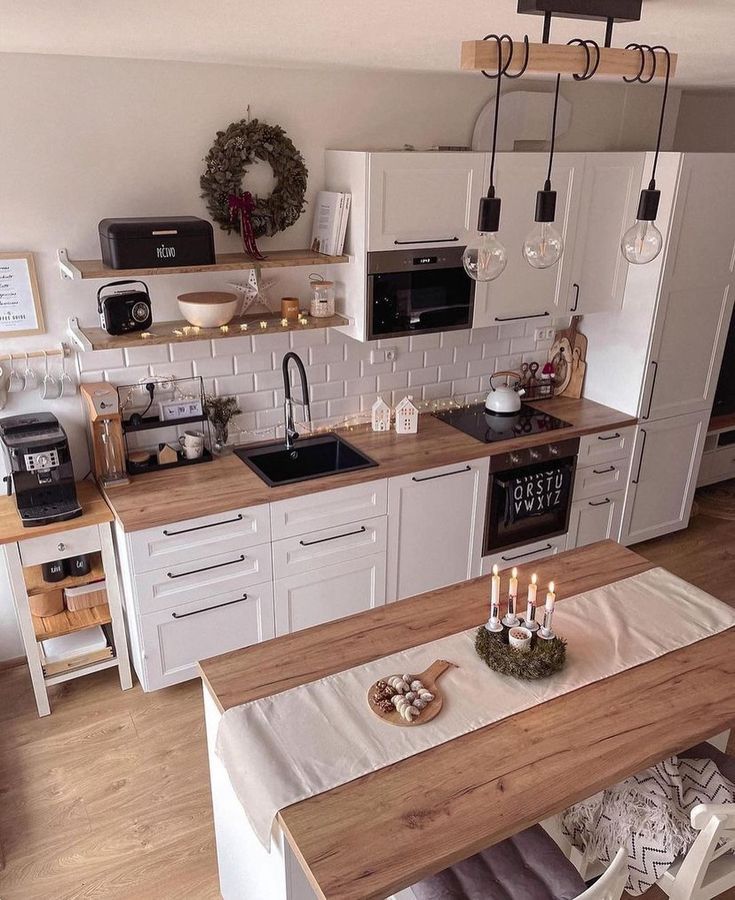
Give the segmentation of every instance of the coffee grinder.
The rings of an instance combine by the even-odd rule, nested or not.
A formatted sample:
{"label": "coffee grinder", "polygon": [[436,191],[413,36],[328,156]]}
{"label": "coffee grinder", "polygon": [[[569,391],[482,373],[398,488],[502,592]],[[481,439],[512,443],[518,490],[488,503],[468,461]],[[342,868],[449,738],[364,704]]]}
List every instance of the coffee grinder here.
{"label": "coffee grinder", "polygon": [[24,527],[40,526],[77,517],[82,514],[82,508],[77,499],[73,468],[66,433],[53,414],[39,413],[0,418],[0,439],[10,463],[9,474],[5,476],[8,495],[14,490],[18,514]]}
{"label": "coffee grinder", "polygon": [[129,483],[125,468],[124,443],[118,393],[114,386],[106,382],[80,384],[80,390],[85,402],[94,474],[99,483],[105,487]]}

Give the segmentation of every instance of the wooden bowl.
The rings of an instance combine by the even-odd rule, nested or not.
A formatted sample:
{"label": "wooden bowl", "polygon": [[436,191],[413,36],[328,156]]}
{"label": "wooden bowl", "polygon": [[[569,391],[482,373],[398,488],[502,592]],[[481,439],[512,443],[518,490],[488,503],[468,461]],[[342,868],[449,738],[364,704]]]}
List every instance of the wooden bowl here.
{"label": "wooden bowl", "polygon": [[186,320],[193,325],[205,328],[214,328],[227,324],[236,314],[240,299],[236,294],[225,292],[203,291],[205,292],[189,292],[178,296],[178,302],[181,313]]}

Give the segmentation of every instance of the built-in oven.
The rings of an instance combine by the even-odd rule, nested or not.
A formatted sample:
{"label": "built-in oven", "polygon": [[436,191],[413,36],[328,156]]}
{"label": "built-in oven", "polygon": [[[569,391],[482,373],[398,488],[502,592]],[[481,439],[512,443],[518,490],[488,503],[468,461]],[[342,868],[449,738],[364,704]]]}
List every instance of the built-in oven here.
{"label": "built-in oven", "polygon": [[471,328],[474,297],[474,281],[466,274],[462,262],[464,246],[457,247],[373,252],[367,254],[368,339]]}
{"label": "built-in oven", "polygon": [[511,451],[490,457],[490,473],[484,547],[484,555],[494,554],[499,551],[533,543],[543,539],[565,534],[568,529],[579,439],[573,438],[539,446]]}

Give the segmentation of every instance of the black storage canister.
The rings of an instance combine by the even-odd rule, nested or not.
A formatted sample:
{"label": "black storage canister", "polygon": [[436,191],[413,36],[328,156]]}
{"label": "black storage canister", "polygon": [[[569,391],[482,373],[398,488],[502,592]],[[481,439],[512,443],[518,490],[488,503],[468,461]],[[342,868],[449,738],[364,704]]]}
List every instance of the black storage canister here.
{"label": "black storage canister", "polygon": [[212,225],[205,220],[191,216],[156,218],[109,218],[101,220],[98,227],[103,264],[112,269],[126,269],[170,267],[215,264],[214,238]]}

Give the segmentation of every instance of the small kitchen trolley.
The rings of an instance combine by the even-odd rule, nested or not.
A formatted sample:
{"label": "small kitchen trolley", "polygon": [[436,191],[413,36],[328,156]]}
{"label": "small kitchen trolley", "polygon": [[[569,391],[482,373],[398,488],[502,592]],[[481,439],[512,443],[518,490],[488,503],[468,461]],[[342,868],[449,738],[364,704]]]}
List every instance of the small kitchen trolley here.
{"label": "small kitchen trolley", "polygon": [[[117,666],[122,690],[132,688],[131,675],[111,527],[113,515],[95,485],[90,480],[76,484],[77,496],[84,511],[80,517],[29,529],[22,525],[12,497],[0,497],[0,555],[5,559],[39,716],[49,715],[51,711],[48,695],[49,686],[107,668]],[[39,642],[48,638],[69,634],[94,625],[109,627],[112,639],[112,657],[52,674],[45,674],[39,650]],[[107,604],[77,611],[65,610],[57,615],[42,617],[32,615],[28,598],[35,594],[102,580],[106,582]],[[43,563],[87,553],[92,561],[89,574],[68,577],[56,582],[45,582],[40,574]]]}

